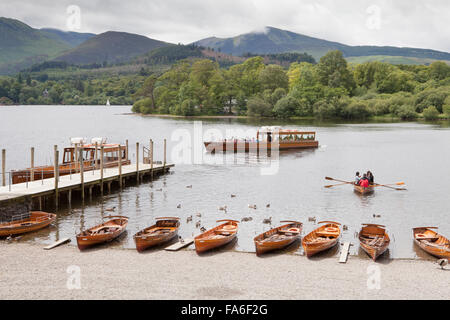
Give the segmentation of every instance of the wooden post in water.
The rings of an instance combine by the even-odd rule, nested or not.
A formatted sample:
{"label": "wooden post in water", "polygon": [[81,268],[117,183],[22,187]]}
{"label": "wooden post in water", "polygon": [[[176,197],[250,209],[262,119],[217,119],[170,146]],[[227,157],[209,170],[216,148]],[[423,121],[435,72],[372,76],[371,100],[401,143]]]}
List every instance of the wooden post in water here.
{"label": "wooden post in water", "polygon": [[126,140],[126,159],[128,162],[129,158],[129,147],[128,140]]}
{"label": "wooden post in water", "polygon": [[55,195],[55,204],[56,208],[58,207],[59,189],[58,190],[59,180],[59,152],[57,149],[57,145],[54,145],[54,175]]}
{"label": "wooden post in water", "polygon": [[151,180],[153,180],[153,141],[151,138],[150,143],[150,151],[149,158],[151,170]]}
{"label": "wooden post in water", "polygon": [[103,179],[104,175],[103,170],[104,162],[103,164],[104,156],[104,147],[102,144],[101,148],[100,157],[101,155],[100,162],[101,179],[101,184],[100,186],[101,192],[103,195]]}
{"label": "wooden post in water", "polygon": [[83,202],[85,197],[84,190],[84,165],[83,152],[83,148],[81,147],[79,152],[80,168],[80,174],[81,190],[81,194],[82,200]]}
{"label": "wooden post in water", "polygon": [[118,158],[119,176],[119,187],[122,188],[122,151],[120,143],[119,146]]}
{"label": "wooden post in water", "polygon": [[6,150],[4,149],[2,149],[2,186],[6,186]]}
{"label": "wooden post in water", "polygon": [[94,171],[98,169],[98,144],[96,141],[95,146],[95,162]]}
{"label": "wooden post in water", "polygon": [[136,169],[137,181],[139,184],[139,142],[136,142]]}
{"label": "wooden post in water", "polygon": [[35,151],[34,147],[31,147],[31,163],[30,168],[31,168],[30,172],[31,174],[30,181],[34,181],[34,151]]}
{"label": "wooden post in water", "polygon": [[163,173],[165,173],[166,159],[166,145],[167,147],[166,139],[164,139],[164,151],[163,166]]}

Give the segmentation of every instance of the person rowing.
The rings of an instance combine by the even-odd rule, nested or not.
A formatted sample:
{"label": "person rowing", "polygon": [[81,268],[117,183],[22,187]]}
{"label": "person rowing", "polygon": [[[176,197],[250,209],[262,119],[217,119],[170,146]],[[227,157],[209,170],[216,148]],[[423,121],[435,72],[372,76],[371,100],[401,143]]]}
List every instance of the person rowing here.
{"label": "person rowing", "polygon": [[372,185],[374,184],[374,177],[372,173],[370,172],[372,171],[367,171],[367,177],[371,186]]}
{"label": "person rowing", "polygon": [[359,185],[361,178],[360,173],[358,172],[356,172],[355,181],[355,185]]}
{"label": "person rowing", "polygon": [[368,188],[369,186],[369,179],[367,178],[367,174],[364,174],[362,178],[360,180],[359,185],[364,188]]}

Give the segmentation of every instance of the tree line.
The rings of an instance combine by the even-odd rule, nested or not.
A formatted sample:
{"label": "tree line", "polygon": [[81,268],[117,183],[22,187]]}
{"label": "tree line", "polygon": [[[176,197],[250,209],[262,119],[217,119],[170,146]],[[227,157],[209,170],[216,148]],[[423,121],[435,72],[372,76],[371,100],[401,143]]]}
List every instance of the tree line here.
{"label": "tree line", "polygon": [[369,62],[356,65],[347,63],[341,51],[331,51],[320,59],[319,63],[297,62],[291,63],[287,69],[277,65],[265,65],[262,56],[251,57],[244,62],[227,68],[221,68],[216,62],[209,60],[186,60],[177,62],[171,69],[161,75],[151,75],[145,80],[144,85],[134,94],[137,100],[133,106],[133,112],[168,114],[187,116],[235,114],[256,117],[277,117],[281,118],[312,117],[323,119],[343,118],[348,119],[364,119],[374,116],[389,116],[409,120],[422,116],[429,120],[450,115],[450,66],[443,62],[437,61],[428,66],[424,65],[393,65],[381,62]]}

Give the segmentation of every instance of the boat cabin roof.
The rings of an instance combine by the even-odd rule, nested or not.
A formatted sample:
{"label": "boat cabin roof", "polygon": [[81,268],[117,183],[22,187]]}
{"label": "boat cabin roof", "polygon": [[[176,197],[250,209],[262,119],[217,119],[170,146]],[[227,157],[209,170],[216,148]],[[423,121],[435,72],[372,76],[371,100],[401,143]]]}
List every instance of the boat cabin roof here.
{"label": "boat cabin roof", "polygon": [[270,133],[276,135],[287,135],[302,134],[306,134],[315,135],[316,133],[317,132],[309,131],[303,131],[292,129],[284,129],[280,127],[276,126],[264,126],[266,127],[262,127],[258,130],[258,134],[266,134]]}

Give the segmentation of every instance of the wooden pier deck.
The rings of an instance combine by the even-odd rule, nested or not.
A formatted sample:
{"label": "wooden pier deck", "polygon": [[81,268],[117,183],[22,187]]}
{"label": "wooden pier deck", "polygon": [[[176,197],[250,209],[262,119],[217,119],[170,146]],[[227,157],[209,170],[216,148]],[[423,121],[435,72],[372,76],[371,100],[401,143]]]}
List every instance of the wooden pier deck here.
{"label": "wooden pier deck", "polygon": [[[57,185],[57,190],[55,184],[55,178],[51,178],[16,184],[9,186],[0,187],[0,203],[11,201],[26,197],[37,198],[44,196],[54,196],[64,192],[71,192],[73,190],[83,190],[85,192],[98,185],[102,190],[104,185],[109,185],[114,181],[119,182],[120,176],[119,167],[103,168],[103,180],[101,174],[101,170],[97,170],[87,171],[83,173],[83,181],[80,173],[75,173],[71,175],[60,176]],[[149,164],[139,163],[138,168],[135,164],[125,165],[121,167],[122,182],[128,178],[140,179],[146,176],[154,174],[155,176],[167,172],[174,164]]]}

